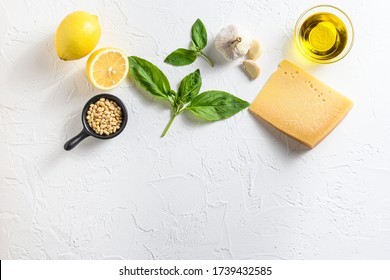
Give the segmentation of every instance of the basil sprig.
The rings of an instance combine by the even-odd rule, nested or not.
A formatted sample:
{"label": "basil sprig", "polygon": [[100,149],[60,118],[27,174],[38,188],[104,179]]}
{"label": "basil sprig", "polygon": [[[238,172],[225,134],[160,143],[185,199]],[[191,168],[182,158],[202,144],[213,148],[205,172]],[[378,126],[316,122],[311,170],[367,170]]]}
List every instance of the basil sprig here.
{"label": "basil sprig", "polygon": [[201,20],[197,19],[195,23],[192,26],[191,32],[192,42],[191,49],[180,48],[171,53],[164,61],[165,62],[172,65],[177,66],[189,65],[195,61],[198,55],[200,55],[206,59],[208,63],[212,66],[214,65],[210,58],[206,55],[203,51],[207,44],[207,32],[205,27]]}
{"label": "basil sprig", "polygon": [[181,80],[177,93],[171,89],[168,79],[158,67],[151,63],[141,58],[134,56],[129,56],[130,74],[131,77],[137,85],[150,93],[157,98],[170,102],[172,109],[172,115],[170,120],[163,132],[161,137],[165,136],[175,118],[184,111],[188,111],[200,118],[209,121],[215,121],[224,119],[234,115],[243,109],[248,107],[249,103],[227,92],[216,90],[207,91],[199,94],[202,83],[201,75],[199,69],[189,74]]}

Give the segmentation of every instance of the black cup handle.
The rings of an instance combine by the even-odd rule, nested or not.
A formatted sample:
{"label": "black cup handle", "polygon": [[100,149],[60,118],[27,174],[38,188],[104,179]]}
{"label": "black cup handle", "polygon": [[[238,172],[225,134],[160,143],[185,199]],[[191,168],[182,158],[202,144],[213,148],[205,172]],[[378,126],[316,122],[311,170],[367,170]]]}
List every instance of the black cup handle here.
{"label": "black cup handle", "polygon": [[84,128],[81,132],[74,137],[67,141],[64,145],[64,149],[67,151],[71,150],[76,146],[84,139],[89,136],[90,136]]}

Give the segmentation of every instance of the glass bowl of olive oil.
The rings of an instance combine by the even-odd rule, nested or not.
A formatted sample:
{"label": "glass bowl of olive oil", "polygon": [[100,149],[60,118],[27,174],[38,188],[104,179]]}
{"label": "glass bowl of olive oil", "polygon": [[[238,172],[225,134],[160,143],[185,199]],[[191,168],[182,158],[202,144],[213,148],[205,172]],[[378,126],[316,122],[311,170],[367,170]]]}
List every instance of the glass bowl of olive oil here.
{"label": "glass bowl of olive oil", "polygon": [[350,19],[343,11],[336,7],[329,5],[319,5],[305,11],[299,18],[295,27],[295,40],[300,51],[305,57],[314,62],[321,63],[332,63],[338,61],[347,55],[352,47],[354,40],[354,33],[353,26]]}

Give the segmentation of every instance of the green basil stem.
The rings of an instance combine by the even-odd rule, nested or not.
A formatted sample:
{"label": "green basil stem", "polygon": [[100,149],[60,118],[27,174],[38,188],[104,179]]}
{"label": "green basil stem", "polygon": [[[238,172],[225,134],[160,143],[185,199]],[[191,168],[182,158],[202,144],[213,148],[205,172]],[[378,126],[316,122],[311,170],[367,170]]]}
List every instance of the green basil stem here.
{"label": "green basil stem", "polygon": [[169,122],[165,128],[161,136],[162,137],[164,137],[168,131],[171,125],[176,117],[179,113],[173,113],[171,118]]}
{"label": "green basil stem", "polygon": [[204,57],[209,64],[210,64],[213,68],[214,64],[211,60],[207,55],[202,52],[204,51],[199,51],[199,53],[200,53],[202,57]]}

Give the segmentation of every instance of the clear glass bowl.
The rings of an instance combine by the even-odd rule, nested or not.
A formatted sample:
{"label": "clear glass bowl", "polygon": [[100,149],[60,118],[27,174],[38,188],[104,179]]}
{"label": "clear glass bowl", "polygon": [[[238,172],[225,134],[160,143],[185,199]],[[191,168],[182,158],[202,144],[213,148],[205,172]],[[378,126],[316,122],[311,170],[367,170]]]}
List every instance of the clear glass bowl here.
{"label": "clear glass bowl", "polygon": [[[343,11],[336,7],[329,5],[318,5],[307,10],[299,17],[296,23],[294,35],[296,44],[299,50],[303,55],[305,57],[313,62],[325,64],[332,63],[336,62],[345,57],[350,51],[353,45],[354,39],[354,31],[352,23],[350,19]],[[300,31],[302,26],[309,17],[318,13],[329,13],[334,15],[338,17],[344,24],[346,28],[347,32],[347,41],[345,46],[343,50],[335,57],[328,59],[319,59],[313,56],[307,51],[303,45],[302,39],[300,35]]]}

